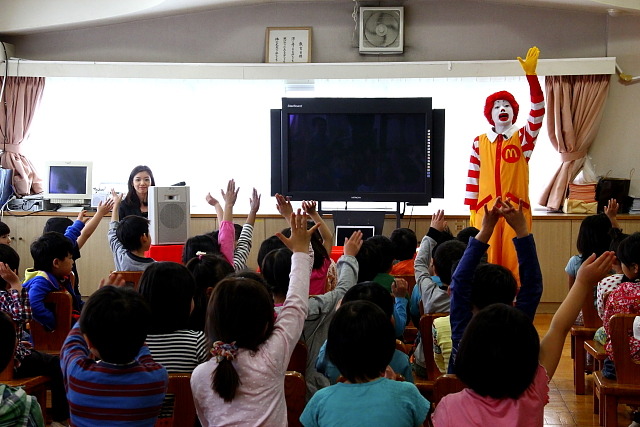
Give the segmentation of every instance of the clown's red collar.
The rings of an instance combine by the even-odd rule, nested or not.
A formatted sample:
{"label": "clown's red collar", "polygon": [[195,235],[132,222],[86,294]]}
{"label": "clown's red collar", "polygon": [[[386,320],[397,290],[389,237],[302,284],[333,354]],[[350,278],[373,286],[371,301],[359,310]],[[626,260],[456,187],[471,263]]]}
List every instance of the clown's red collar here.
{"label": "clown's red collar", "polygon": [[[510,138],[519,130],[517,126],[515,125],[511,125],[506,131],[501,134],[505,136],[505,140]],[[496,142],[495,141],[499,134],[495,132],[494,128],[490,128],[492,129],[486,133],[487,138],[492,142]]]}

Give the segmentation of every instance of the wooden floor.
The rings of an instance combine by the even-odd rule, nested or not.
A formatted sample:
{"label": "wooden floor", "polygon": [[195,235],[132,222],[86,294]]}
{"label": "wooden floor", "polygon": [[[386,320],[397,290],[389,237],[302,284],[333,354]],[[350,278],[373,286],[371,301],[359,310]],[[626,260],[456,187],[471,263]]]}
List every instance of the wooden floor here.
{"label": "wooden floor", "polygon": [[[586,375],[586,394],[580,396],[575,394],[573,386],[573,367],[570,355],[570,337],[567,337],[564,348],[563,355],[557,370],[550,384],[550,403],[545,407],[544,426],[579,426],[584,427],[599,426],[598,415],[593,414],[593,381],[591,375]],[[541,337],[546,333],[552,316],[547,314],[537,314],[534,323]],[[618,405],[618,427],[627,427],[631,422],[629,416],[631,409],[624,405]]]}

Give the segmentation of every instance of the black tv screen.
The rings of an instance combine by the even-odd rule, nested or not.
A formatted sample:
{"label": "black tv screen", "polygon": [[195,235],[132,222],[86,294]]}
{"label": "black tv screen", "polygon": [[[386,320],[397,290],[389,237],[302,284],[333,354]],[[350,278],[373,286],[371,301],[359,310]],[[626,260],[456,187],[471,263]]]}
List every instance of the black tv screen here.
{"label": "black tv screen", "polygon": [[[436,150],[432,136],[434,124],[430,98],[283,98],[282,110],[272,110],[272,191],[291,196],[294,200],[309,199],[328,201],[394,201],[427,204],[433,195],[434,169],[443,174],[443,150]],[[444,182],[436,178],[435,182]]]}

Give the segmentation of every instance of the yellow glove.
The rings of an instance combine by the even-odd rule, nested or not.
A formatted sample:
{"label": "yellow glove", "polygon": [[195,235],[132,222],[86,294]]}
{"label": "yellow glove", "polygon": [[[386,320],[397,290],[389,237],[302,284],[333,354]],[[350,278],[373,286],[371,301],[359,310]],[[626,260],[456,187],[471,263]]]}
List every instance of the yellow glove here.
{"label": "yellow glove", "polygon": [[540,50],[534,46],[528,50],[526,57],[524,60],[520,57],[517,58],[521,65],[526,75],[536,75],[537,62],[540,54]]}

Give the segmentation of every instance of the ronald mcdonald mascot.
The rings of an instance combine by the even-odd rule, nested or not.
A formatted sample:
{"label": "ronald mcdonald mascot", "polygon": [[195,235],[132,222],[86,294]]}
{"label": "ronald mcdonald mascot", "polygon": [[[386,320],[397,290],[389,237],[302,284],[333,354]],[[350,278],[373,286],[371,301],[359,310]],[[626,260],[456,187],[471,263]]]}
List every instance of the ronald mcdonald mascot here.
{"label": "ronald mcdonald mascot", "polygon": [[[534,148],[545,112],[544,97],[536,73],[539,51],[538,47],[531,47],[528,52],[525,59],[517,58],[526,74],[530,89],[531,108],[526,126],[519,128],[514,125],[518,116],[519,106],[511,93],[504,91],[494,93],[487,98],[484,109],[484,115],[492,126],[490,131],[474,139],[466,187],[465,204],[469,205],[471,213],[471,225],[480,228],[484,214],[485,204],[490,209],[497,196],[505,200],[511,199],[514,206],[520,205],[531,230],[531,210],[529,202],[529,174],[528,163]],[[501,217],[489,242],[488,261],[509,268],[518,280],[518,261],[512,240],[515,236],[514,230]]]}

